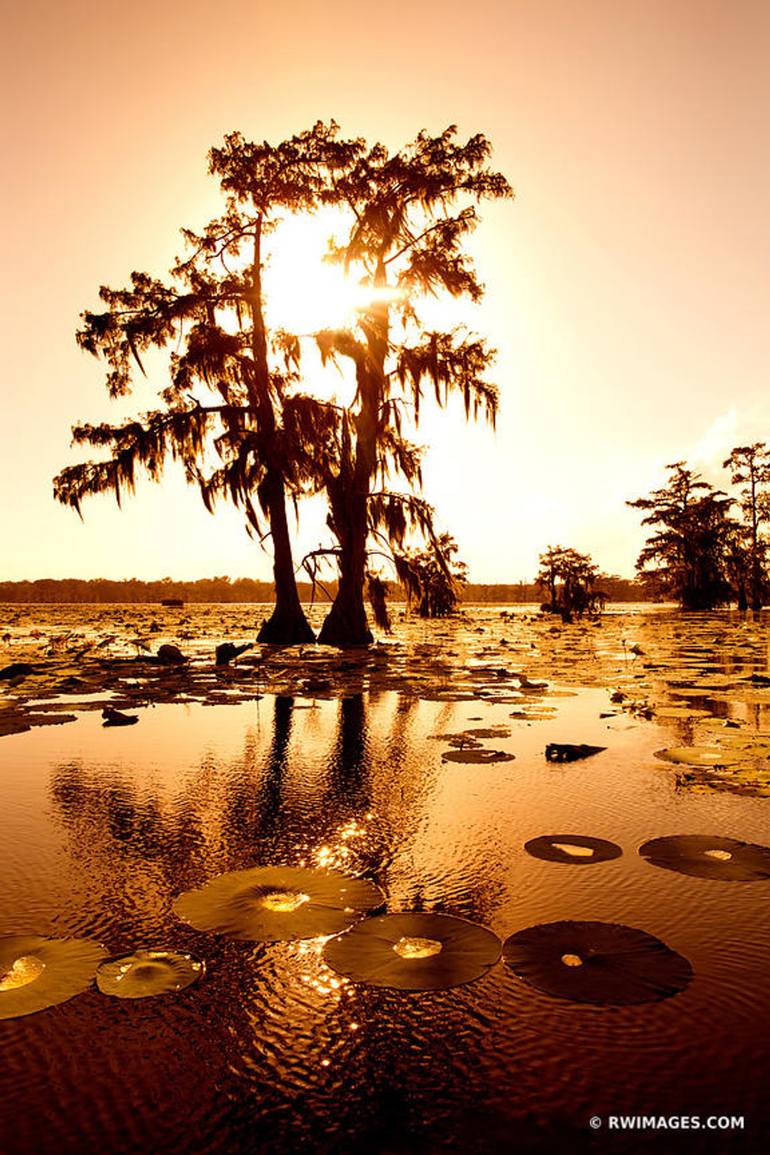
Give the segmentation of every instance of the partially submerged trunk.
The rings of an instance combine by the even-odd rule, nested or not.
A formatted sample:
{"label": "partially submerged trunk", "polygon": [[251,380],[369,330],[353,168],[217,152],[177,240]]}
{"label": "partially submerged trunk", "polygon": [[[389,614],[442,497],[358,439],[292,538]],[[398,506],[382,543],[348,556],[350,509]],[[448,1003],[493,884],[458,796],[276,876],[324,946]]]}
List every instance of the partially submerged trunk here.
{"label": "partially submerged trunk", "polygon": [[[384,302],[373,310],[373,324],[367,347],[356,358],[356,379],[362,407],[354,419],[355,439],[354,448],[344,445],[339,476],[328,485],[332,525],[339,542],[340,554],[338,591],[318,638],[319,643],[343,647],[366,646],[372,643],[373,637],[368,627],[364,596],[369,525],[368,501],[376,468],[380,410],[385,390],[385,363],[388,345],[388,306]],[[374,282],[384,284],[384,268]]]}
{"label": "partially submerged trunk", "polygon": [[368,626],[364,597],[366,560],[367,515],[365,494],[338,493],[338,497],[332,499],[332,512],[340,547],[340,566],[338,588],[332,607],[324,622],[318,638],[319,643],[343,647],[368,646],[374,639]]}
{"label": "partially submerged trunk", "polygon": [[315,642],[315,637],[301,605],[297,588],[287,521],[285,487],[279,474],[266,479],[268,508],[274,552],[273,566],[275,597],[275,604],[271,617],[263,622],[257,637],[258,642],[279,645],[295,645]]}

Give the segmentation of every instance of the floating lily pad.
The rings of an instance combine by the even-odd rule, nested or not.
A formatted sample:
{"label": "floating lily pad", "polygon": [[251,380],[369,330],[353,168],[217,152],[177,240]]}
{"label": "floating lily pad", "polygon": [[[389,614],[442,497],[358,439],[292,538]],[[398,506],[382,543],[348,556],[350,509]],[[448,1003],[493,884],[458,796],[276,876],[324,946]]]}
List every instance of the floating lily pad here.
{"label": "floating lily pad", "polygon": [[205,972],[205,964],[184,953],[156,950],[139,950],[130,955],[102,963],[98,969],[96,976],[97,985],[102,994],[125,999],[135,999],[177,992],[196,982]]}
{"label": "floating lily pad", "polygon": [[668,762],[703,767],[723,766],[738,763],[741,759],[736,754],[724,749],[716,747],[694,746],[692,747],[678,747],[659,750],[654,753],[655,757]]}
{"label": "floating lily pad", "polygon": [[0,1019],[9,1019],[32,1014],[64,1002],[86,990],[93,980],[98,966],[107,953],[99,944],[83,939],[50,939],[37,936],[22,935],[0,938]]}
{"label": "floating lily pad", "polygon": [[327,942],[323,952],[325,961],[333,970],[354,980],[372,985],[413,991],[445,989],[468,983],[482,976],[499,960],[501,949],[500,940],[490,931],[474,923],[449,915],[429,913],[405,913],[384,915],[364,920],[347,932]]}
{"label": "floating lily pad", "polygon": [[611,841],[578,835],[551,835],[537,837],[525,843],[524,849],[534,857],[557,863],[583,864],[607,861],[622,856],[622,849]]}
{"label": "floating lily pad", "polygon": [[442,753],[442,760],[461,763],[484,764],[483,765],[514,760],[515,756],[506,752],[479,747],[468,747],[468,748],[446,751]]}
{"label": "floating lily pad", "polygon": [[580,1002],[604,1005],[631,1005],[661,1000],[682,991],[692,979],[691,964],[655,937],[638,929],[615,923],[562,921],[530,927],[510,936],[503,945],[504,960],[520,978],[530,985],[551,995]]}
{"label": "floating lily pad", "polygon": [[337,871],[281,866],[251,868],[220,875],[198,889],[181,894],[172,906],[179,919],[200,930],[222,934],[239,940],[286,941],[335,934],[347,929],[365,913],[384,905],[384,895],[372,882],[347,876]]}
{"label": "floating lily pad", "polygon": [[727,881],[757,881],[770,879],[770,848],[720,836],[690,835],[682,835],[656,838],[645,842],[639,849],[639,854],[653,865],[695,877]]}

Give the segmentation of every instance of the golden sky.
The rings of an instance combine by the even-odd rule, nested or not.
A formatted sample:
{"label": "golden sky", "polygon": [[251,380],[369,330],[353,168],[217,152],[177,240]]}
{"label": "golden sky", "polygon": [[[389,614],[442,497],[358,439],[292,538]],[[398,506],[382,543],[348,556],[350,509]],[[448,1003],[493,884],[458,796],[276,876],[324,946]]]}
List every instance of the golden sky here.
{"label": "golden sky", "polygon": [[[115,420],[148,402],[120,406],[108,401],[99,364],[76,349],[74,335],[80,310],[96,306],[99,284],[122,285],[135,267],[163,275],[179,249],[178,227],[199,225],[217,210],[215,183],[206,175],[206,151],[229,130],[277,141],[321,119],[338,119],[344,132],[400,147],[420,129],[486,133],[517,200],[485,208],[473,246],[488,294],[476,322],[499,351],[500,417],[497,434],[465,427],[457,412],[431,424],[425,488],[478,582],[531,579],[541,550],[557,542],[590,552],[604,569],[631,575],[641,539],[637,515],[623,504],[661,482],[664,463],[684,457],[724,484],[717,465],[733,445],[769,437],[770,269],[770,5],[764,0],[476,0],[474,4],[394,1],[380,8],[332,0],[98,3],[45,0],[13,7],[5,17],[2,332],[3,415],[0,427],[0,504],[4,544],[0,578],[269,576],[270,560],[243,533],[240,515],[224,507],[215,520],[172,470],[164,487],[143,486],[121,513],[106,496],[85,504],[85,525],[51,498],[51,477],[78,456],[69,449],[69,427],[77,420]],[[311,509],[298,547],[313,548],[321,534],[321,511]]]}

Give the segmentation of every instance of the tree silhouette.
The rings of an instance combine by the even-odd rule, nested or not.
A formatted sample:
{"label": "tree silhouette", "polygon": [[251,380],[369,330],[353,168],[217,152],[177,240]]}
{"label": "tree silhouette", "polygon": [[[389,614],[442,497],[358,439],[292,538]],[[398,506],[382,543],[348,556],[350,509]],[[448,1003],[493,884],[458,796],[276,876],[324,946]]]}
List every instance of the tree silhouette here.
{"label": "tree silhouette", "polygon": [[447,532],[437,538],[438,549],[410,550],[396,558],[397,573],[404,587],[408,603],[416,608],[417,615],[424,618],[436,618],[448,616],[454,611],[460,599],[459,588],[467,582],[467,565],[455,557],[458,548],[456,542]]}
{"label": "tree silhouette", "polygon": [[[157,481],[168,457],[182,461],[189,481],[198,484],[208,510],[222,497],[244,510],[249,527],[263,538],[272,535],[275,600],[274,612],[258,634],[260,642],[290,644],[312,641],[314,636],[302,610],[297,591],[287,517],[286,501],[320,485],[318,464],[338,418],[333,410],[297,390],[300,382],[284,356],[295,338],[283,332],[267,334],[264,312],[263,276],[266,238],[286,213],[313,210],[328,184],[329,174],[352,161],[361,148],[338,141],[336,124],[320,124],[276,146],[250,143],[234,132],[209,153],[209,171],[218,178],[226,200],[225,211],[199,234],[183,229],[187,250],[165,282],[144,273],[133,273],[128,289],[100,289],[105,312],[84,312],[77,338],[81,348],[105,360],[108,370],[106,382],[111,398],[130,393],[134,368],[144,373],[142,356],[152,348],[169,350],[167,382],[159,394],[163,406],[123,425],[84,425],[73,428],[73,442],[109,449],[111,457],[65,468],[54,480],[55,497],[79,511],[82,499],[92,493],[113,492],[120,503],[122,493],[133,491],[138,466]],[[213,450],[219,455],[221,466],[209,473],[205,463]]]}
{"label": "tree silhouette", "polygon": [[670,475],[668,484],[645,497],[626,504],[647,512],[641,524],[659,527],[642,550],[637,561],[637,572],[661,593],[676,600],[687,610],[711,609],[731,601],[731,589],[728,577],[728,553],[735,523],[728,517],[732,500],[721,491],[715,489],[681,461],[667,466]]}
{"label": "tree silhouette", "polygon": [[548,594],[548,600],[540,607],[547,612],[560,614],[564,621],[571,621],[574,614],[581,618],[585,613],[594,614],[600,608],[606,595],[593,589],[600,573],[588,554],[580,554],[576,549],[550,545],[539,558],[540,569],[536,579],[537,586]]}
{"label": "tree silhouette", "polygon": [[[463,396],[467,417],[483,413],[494,423],[498,391],[484,376],[494,356],[483,340],[461,330],[431,332],[419,321],[419,298],[427,294],[480,299],[483,291],[462,243],[477,222],[476,204],[483,199],[511,196],[506,178],[487,167],[491,146],[481,134],[458,144],[454,125],[435,138],[422,131],[404,150],[391,155],[381,143],[369,148],[359,144],[354,162],[331,173],[331,199],[348,207],[352,216],[351,232],[335,254],[350,275],[357,277],[367,299],[351,329],[319,332],[316,342],[325,361],[350,360],[355,370],[356,396],[335,430],[337,441],[325,484],[330,504],[329,525],[337,539],[338,591],[318,639],[332,645],[365,645],[371,641],[364,601],[368,541],[400,553],[409,530],[423,534],[440,556],[440,546],[433,529],[431,507],[415,493],[421,483],[421,450],[402,433],[407,413],[417,426],[424,386],[432,385],[437,403],[443,406],[452,391]],[[407,486],[406,493],[389,489],[390,479],[399,477]]]}
{"label": "tree silhouette", "polygon": [[733,569],[735,573],[739,608],[745,609],[749,603],[754,610],[760,610],[768,592],[767,554],[768,544],[760,537],[761,527],[770,520],[770,453],[765,443],[759,441],[749,446],[735,447],[722,466],[730,471],[732,484],[741,486],[738,503],[743,517],[743,524],[737,528],[732,553]]}

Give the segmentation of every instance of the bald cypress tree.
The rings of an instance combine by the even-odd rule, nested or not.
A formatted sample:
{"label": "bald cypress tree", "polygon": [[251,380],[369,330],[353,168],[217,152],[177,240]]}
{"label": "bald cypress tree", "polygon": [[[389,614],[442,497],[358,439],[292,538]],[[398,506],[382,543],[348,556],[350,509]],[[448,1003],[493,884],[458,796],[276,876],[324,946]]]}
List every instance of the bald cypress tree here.
{"label": "bald cypress tree", "polygon": [[[258,635],[262,642],[293,644],[315,639],[298,598],[287,515],[287,502],[320,485],[319,466],[337,419],[333,411],[300,391],[300,380],[284,355],[294,339],[285,333],[268,333],[265,320],[263,281],[266,239],[285,214],[312,211],[335,173],[354,159],[361,146],[338,141],[336,125],[319,124],[278,145],[253,144],[234,132],[209,153],[209,171],[219,179],[225,198],[224,212],[200,233],[182,229],[187,248],[165,280],[134,272],[126,289],[101,288],[102,311],[85,311],[77,338],[81,348],[106,362],[108,392],[113,399],[131,393],[135,371],[144,372],[143,357],[153,348],[168,353],[157,408],[123,424],[80,425],[73,429],[74,443],[105,449],[108,455],[63,469],[54,480],[55,497],[79,511],[84,497],[110,491],[118,499],[133,491],[139,470],[158,481],[167,459],[182,461],[189,481],[198,485],[208,510],[222,497],[242,508],[251,531],[272,541],[276,607]],[[205,462],[218,455],[221,464],[211,471]]]}
{"label": "bald cypress tree", "polygon": [[641,578],[650,582],[656,590],[677,601],[686,610],[708,610],[730,602],[732,593],[728,572],[728,558],[735,524],[729,516],[732,499],[706,482],[682,461],[667,466],[669,477],[667,485],[627,504],[646,513],[641,524],[656,527],[637,559],[637,570]]}
{"label": "bald cypress tree", "polygon": [[337,539],[338,591],[318,639],[333,645],[367,645],[371,640],[364,601],[368,544],[385,542],[397,556],[411,530],[427,539],[444,565],[430,507],[418,494],[421,478],[421,452],[403,433],[407,413],[418,426],[426,387],[442,406],[453,392],[462,396],[467,418],[482,415],[494,423],[498,394],[486,375],[494,356],[483,339],[461,330],[432,331],[420,321],[420,299],[430,295],[481,300],[482,286],[463,244],[478,221],[477,206],[483,200],[512,196],[505,176],[489,168],[490,144],[482,134],[460,143],[454,125],[436,137],[422,131],[412,143],[395,154],[380,144],[369,148],[358,144],[355,159],[331,174],[330,197],[351,213],[350,233],[335,255],[360,286],[365,298],[353,327],[317,334],[318,345],[324,359],[346,360],[355,373],[356,395],[337,428],[338,441],[326,483],[330,507],[329,524]]}

